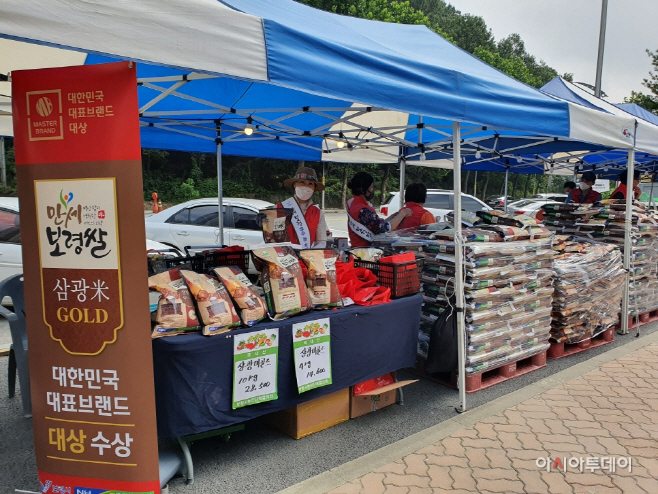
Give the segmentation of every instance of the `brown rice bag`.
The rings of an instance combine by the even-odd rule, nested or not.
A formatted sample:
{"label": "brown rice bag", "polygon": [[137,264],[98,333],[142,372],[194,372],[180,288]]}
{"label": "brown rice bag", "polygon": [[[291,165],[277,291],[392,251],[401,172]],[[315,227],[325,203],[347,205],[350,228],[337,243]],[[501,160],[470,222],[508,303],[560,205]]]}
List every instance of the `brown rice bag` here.
{"label": "brown rice bag", "polygon": [[308,293],[300,265],[293,249],[287,246],[277,247],[261,248],[251,251],[254,264],[261,274],[268,313],[273,320],[280,320],[295,314],[306,312],[312,309],[312,303]]}
{"label": "brown rice bag", "polygon": [[178,267],[147,278],[150,290],[158,291],[161,295],[156,312],[152,314],[155,324],[153,328],[152,337],[154,338],[198,331],[199,323],[193,300],[186,284],[182,278]]}
{"label": "brown rice bag", "polygon": [[288,232],[288,228],[291,224],[294,211],[288,208],[269,207],[260,211],[264,242],[267,243],[276,243],[291,242]]}
{"label": "brown rice bag", "polygon": [[342,306],[342,299],[339,292],[335,265],[338,258],[338,252],[328,249],[311,249],[300,251],[300,258],[307,265],[306,284],[314,308],[332,308]]}
{"label": "brown rice bag", "polygon": [[204,274],[199,274],[192,271],[185,270],[181,270],[180,273],[195,300],[199,315],[203,324],[202,333],[208,336],[224,333],[240,325],[240,320],[228,293],[222,284],[216,279],[211,276]]}
{"label": "brown rice bag", "polygon": [[226,288],[238,309],[243,325],[250,327],[265,318],[267,314],[264,300],[255,292],[250,281],[238,266],[225,266],[214,269],[215,274]]}

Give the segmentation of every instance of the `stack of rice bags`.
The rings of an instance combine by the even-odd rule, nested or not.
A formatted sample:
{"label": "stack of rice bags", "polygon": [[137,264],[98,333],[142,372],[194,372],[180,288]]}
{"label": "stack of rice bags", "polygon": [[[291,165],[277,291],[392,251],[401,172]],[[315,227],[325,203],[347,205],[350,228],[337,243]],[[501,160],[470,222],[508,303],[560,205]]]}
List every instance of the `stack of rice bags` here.
{"label": "stack of rice bags", "polygon": [[[465,284],[465,313],[468,341],[466,360],[466,374],[478,373],[543,352],[549,347],[552,297],[553,290],[551,283],[553,255],[551,231],[538,225],[535,219],[525,216],[513,216],[495,212],[481,212],[479,221],[472,227],[461,231],[465,240],[463,269]],[[422,317],[425,324],[421,326],[421,344],[424,332],[428,333],[441,311],[451,310],[449,300],[454,290],[455,258],[454,230],[445,230],[430,234],[429,239],[422,241],[422,250],[425,260],[421,281],[425,300]]]}
{"label": "stack of rice bags", "polygon": [[[641,203],[634,202],[632,214],[631,235],[631,273],[629,315],[632,316],[658,309],[658,282],[656,278],[658,258],[658,223]],[[562,213],[568,214],[570,218],[575,218],[569,226],[557,226],[550,221],[545,221],[546,225],[558,233],[575,234],[608,244],[618,246],[623,252],[624,244],[624,231],[626,208],[626,200],[608,199],[594,205],[580,205],[572,204],[543,206],[546,215],[555,213],[551,208],[560,207]]]}
{"label": "stack of rice bags", "polygon": [[581,238],[569,236],[556,236],[554,240],[554,285],[551,340],[557,343],[576,343],[590,339],[617,324],[623,292],[624,275],[621,251],[614,245],[588,241]]}

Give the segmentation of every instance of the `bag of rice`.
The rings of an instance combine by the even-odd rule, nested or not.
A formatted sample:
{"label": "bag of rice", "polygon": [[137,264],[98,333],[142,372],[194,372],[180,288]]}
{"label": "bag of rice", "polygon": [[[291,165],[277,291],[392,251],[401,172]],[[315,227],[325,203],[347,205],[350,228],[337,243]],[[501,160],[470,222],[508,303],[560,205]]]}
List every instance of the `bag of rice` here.
{"label": "bag of rice", "polygon": [[520,240],[526,240],[531,238],[531,234],[526,230],[519,227],[510,226],[494,225],[487,225],[480,228],[492,231],[497,233],[506,242]]}
{"label": "bag of rice", "polygon": [[306,285],[314,308],[333,308],[342,306],[342,300],[337,283],[336,268],[337,252],[329,249],[312,249],[299,251],[300,258],[307,266]]}
{"label": "bag of rice", "polygon": [[234,266],[215,267],[214,272],[224,285],[239,310],[241,319],[243,324],[249,328],[266,317],[267,313],[263,299],[254,291],[252,283],[239,267]]}
{"label": "bag of rice", "polygon": [[[157,291],[161,294],[157,309],[152,315],[155,322],[152,334],[153,338],[199,331],[199,323],[192,298],[185,282],[182,278],[178,267],[164,272],[148,277],[149,289]],[[182,267],[191,267],[187,265]]]}
{"label": "bag of rice", "polygon": [[294,211],[288,208],[270,207],[259,211],[263,232],[264,243],[277,243],[290,242],[291,240],[288,234],[288,228],[291,224]]}
{"label": "bag of rice", "polygon": [[312,310],[312,303],[306,288],[299,262],[293,249],[285,246],[278,247],[260,248],[251,252],[254,264],[261,274],[267,307],[269,316],[274,320],[280,320],[295,314]]}
{"label": "bag of rice", "polygon": [[199,314],[204,325],[202,329],[203,334],[209,336],[226,332],[240,325],[240,320],[231,301],[228,293],[222,284],[216,279],[209,275],[201,274],[186,270],[181,270],[180,273],[195,299]]}
{"label": "bag of rice", "polygon": [[485,224],[492,225],[503,225],[517,227],[521,228],[521,227],[525,226],[523,221],[519,221],[516,216],[511,215],[500,212],[495,210],[493,211],[478,211],[475,213],[478,217],[482,219]]}

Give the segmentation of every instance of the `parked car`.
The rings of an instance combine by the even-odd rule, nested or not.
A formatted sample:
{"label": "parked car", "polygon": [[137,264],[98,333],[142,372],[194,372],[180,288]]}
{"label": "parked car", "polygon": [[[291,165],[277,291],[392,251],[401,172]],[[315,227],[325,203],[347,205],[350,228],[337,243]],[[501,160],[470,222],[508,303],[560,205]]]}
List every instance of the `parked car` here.
{"label": "parked car", "polygon": [[[432,189],[428,189],[427,194],[427,199],[423,207],[435,216],[437,222],[443,221],[448,213],[454,211],[454,192],[449,190]],[[470,212],[483,211],[488,211],[492,209],[477,198],[467,194],[462,194],[462,210]],[[387,217],[399,211],[399,191],[397,192],[392,192],[387,202],[380,207],[380,212],[383,216]]]}
{"label": "parked car", "polygon": [[512,210],[508,209],[508,213],[519,214],[524,214],[530,216],[534,218],[543,205],[548,204],[560,204],[560,201],[546,201],[542,200],[536,201],[526,200],[528,201],[520,201],[526,203],[522,205],[518,205]]}
{"label": "parked car", "polygon": [[[20,231],[19,205],[18,198],[14,197],[0,197],[0,281],[9,277],[23,272],[22,259],[22,249]],[[166,245],[146,239],[146,250],[166,252],[170,247]]]}
{"label": "parked car", "polygon": [[[504,204],[505,196],[489,196],[485,201],[487,205],[493,208],[500,208],[504,206]],[[514,201],[513,197],[509,196],[508,196],[507,200],[508,204]]]}
{"label": "parked car", "polygon": [[559,193],[541,193],[533,196],[534,199],[541,199],[555,201],[564,203],[564,202],[568,196],[567,194]]}
{"label": "parked car", "polygon": [[[208,198],[189,201],[172,207],[146,218],[146,238],[182,249],[187,246],[219,245],[218,211],[218,198]],[[253,245],[263,243],[263,237],[262,230],[257,219],[258,211],[275,205],[262,200],[252,199],[224,198],[222,212],[223,216],[224,244],[230,246],[238,245],[248,249]]]}

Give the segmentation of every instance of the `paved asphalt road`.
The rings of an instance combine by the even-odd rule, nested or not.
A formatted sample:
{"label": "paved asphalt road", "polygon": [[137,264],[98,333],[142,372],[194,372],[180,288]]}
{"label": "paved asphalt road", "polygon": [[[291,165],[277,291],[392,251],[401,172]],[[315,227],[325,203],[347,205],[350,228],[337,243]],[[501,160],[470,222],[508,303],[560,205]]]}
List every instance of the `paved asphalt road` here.
{"label": "paved asphalt road", "polygon": [[[297,441],[266,425],[256,421],[247,423],[245,430],[233,434],[229,442],[224,442],[218,437],[195,442],[192,446],[196,481],[190,488],[179,478],[171,481],[169,493],[273,493],[454,417],[458,398],[457,392],[425,379],[418,382],[405,388],[405,406],[392,406],[347,422]],[[31,420],[22,418],[19,396],[9,401],[7,397],[7,357],[0,359],[0,443],[3,449],[0,459],[0,493],[13,493],[15,488],[39,491],[32,442]],[[613,343],[562,359],[550,361],[547,367],[468,396],[467,403],[471,409],[556,373],[574,364],[635,340],[634,333],[624,336],[617,336]],[[643,336],[658,330],[658,322],[641,327]],[[404,371],[399,373],[402,380],[416,377]]]}

